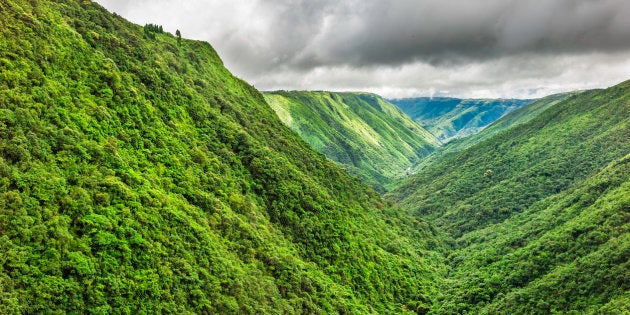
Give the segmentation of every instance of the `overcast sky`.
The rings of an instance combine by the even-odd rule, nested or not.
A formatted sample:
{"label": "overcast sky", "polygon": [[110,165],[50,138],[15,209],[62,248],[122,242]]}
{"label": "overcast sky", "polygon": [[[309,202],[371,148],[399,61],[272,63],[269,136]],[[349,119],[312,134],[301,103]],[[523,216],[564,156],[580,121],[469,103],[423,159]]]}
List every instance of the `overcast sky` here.
{"label": "overcast sky", "polygon": [[179,29],[184,37],[208,41],[215,47],[229,69],[261,90],[286,89],[371,91],[390,98],[434,95],[476,98],[495,97],[533,98],[568,90],[605,87],[630,79],[630,1],[623,0],[310,0],[96,0],[108,9],[138,24],[152,23],[159,24],[172,33]]}

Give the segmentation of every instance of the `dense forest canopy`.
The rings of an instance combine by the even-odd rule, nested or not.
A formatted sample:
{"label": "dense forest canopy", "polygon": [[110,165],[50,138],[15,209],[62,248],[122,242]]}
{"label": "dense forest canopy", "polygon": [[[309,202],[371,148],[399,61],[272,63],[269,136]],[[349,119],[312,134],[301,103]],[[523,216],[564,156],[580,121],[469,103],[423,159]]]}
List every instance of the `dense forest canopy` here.
{"label": "dense forest canopy", "polygon": [[[114,313],[251,314],[615,314],[630,313],[630,80],[610,88],[553,95],[519,107],[478,133],[438,148],[440,142],[398,109],[377,95],[367,93],[279,92],[263,94],[228,71],[211,45],[168,33],[158,22],[137,26],[87,0],[42,1],[4,0],[0,4],[0,314]],[[326,158],[333,150],[347,169]],[[382,192],[395,184],[395,188],[381,197],[370,185]],[[402,170],[409,178],[396,180]]]}
{"label": "dense forest canopy", "polygon": [[552,96],[515,111],[480,133],[453,145],[424,166],[418,174],[389,193],[388,197],[417,216],[433,223],[453,237],[453,246],[448,255],[450,271],[441,288],[441,295],[433,309],[434,314],[475,313],[589,313],[618,314],[630,309],[628,294],[630,287],[630,175],[628,171],[630,147],[630,80],[610,88]]}
{"label": "dense forest canopy", "polygon": [[0,313],[300,313],[395,313],[429,307],[435,280],[442,271],[432,231],[426,223],[410,218],[391,206],[372,190],[313,150],[281,122],[256,89],[229,73],[209,43],[176,38],[155,24],[136,26],[88,1],[43,1],[9,0],[0,2],[0,246]]}

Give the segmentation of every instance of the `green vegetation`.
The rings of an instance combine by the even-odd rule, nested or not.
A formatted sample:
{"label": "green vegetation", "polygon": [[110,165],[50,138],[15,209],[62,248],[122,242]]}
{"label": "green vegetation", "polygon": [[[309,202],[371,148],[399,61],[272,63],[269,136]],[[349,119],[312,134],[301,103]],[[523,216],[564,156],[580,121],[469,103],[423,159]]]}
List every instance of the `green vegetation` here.
{"label": "green vegetation", "polygon": [[390,100],[391,103],[399,107],[413,119],[433,134],[440,140],[446,143],[452,140],[469,136],[477,133],[504,115],[514,110],[529,104],[533,100],[505,99],[463,99],[440,97],[419,97],[421,98],[397,99]]}
{"label": "green vegetation", "polygon": [[158,25],[150,23],[151,24],[145,24],[144,28],[143,28],[145,36],[148,38],[152,39],[156,39],[155,33],[156,34],[160,34],[164,33],[162,25]]}
{"label": "green vegetation", "polygon": [[317,148],[373,183],[386,183],[434,149],[438,141],[382,98],[365,93],[277,92],[264,95],[229,73],[210,45],[164,32],[158,24],[134,25],[86,0],[47,1],[5,0],[0,3],[0,283],[0,314],[120,313],[231,314],[582,314],[617,314],[630,312],[630,81],[605,89],[550,96],[511,113],[476,135],[455,142],[423,164],[418,173],[385,196],[404,208],[398,208],[309,146],[285,122]]}
{"label": "green vegetation", "polygon": [[156,28],[133,25],[86,0],[45,1],[7,0],[0,2],[0,251],[0,314],[120,313],[125,314],[160,313],[276,313],[280,314],[385,313],[427,310],[436,294],[435,286],[443,271],[440,245],[427,223],[410,218],[391,208],[371,189],[355,179],[306,144],[279,120],[258,91],[229,73],[209,44],[177,38]]}
{"label": "green vegetation", "polygon": [[630,213],[630,154],[612,162],[602,170],[567,190],[536,202],[524,212],[501,224],[470,233],[458,240],[460,248],[451,253],[449,259],[453,265],[435,314],[460,313],[464,311],[486,314],[513,313],[532,313],[543,314],[580,312],[606,314],[619,314],[630,309],[630,260]]}
{"label": "green vegetation", "polygon": [[526,123],[540,114],[550,107],[570,97],[580,93],[579,92],[564,93],[556,94],[541,98],[508,113],[500,119],[489,125],[480,134],[451,141],[445,148],[445,151],[454,152],[461,151],[472,146],[477,143],[488,139],[501,132],[516,126]]}
{"label": "green vegetation", "polygon": [[405,176],[408,169],[433,150],[439,143],[434,136],[415,123],[398,108],[376,95],[365,93],[342,93],[320,92],[278,91],[264,94],[267,101],[285,124],[295,131],[314,148],[345,167],[351,173],[362,179],[381,192],[395,179]]}
{"label": "green vegetation", "polygon": [[548,108],[568,98],[581,92],[570,92],[551,95],[537,100],[525,106],[519,108],[507,114],[503,117],[488,126],[480,133],[470,136],[453,140],[439,148],[430,155],[422,160],[413,167],[411,173],[415,174],[436,161],[443,159],[447,156],[454,155],[482,141],[489,139],[498,134],[513,127],[523,124],[534,118],[544,111]]}
{"label": "green vegetation", "polygon": [[432,310],[433,314],[581,313],[616,314],[630,311],[630,223],[630,92],[630,81],[605,90],[597,90],[555,96],[506,117],[494,125],[498,128],[507,124],[514,127],[498,132],[491,127],[468,139],[474,145],[462,151],[440,156],[417,175],[386,195],[419,217],[433,222],[453,238],[448,257],[450,267],[449,276],[442,282],[439,298]]}

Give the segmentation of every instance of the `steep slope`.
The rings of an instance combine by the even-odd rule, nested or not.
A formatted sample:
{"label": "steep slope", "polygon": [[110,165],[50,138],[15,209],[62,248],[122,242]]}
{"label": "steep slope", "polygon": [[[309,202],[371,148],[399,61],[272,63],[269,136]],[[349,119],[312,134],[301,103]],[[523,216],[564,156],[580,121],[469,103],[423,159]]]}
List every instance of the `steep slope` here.
{"label": "steep slope", "polygon": [[630,243],[628,232],[630,225],[629,160],[630,142],[630,85],[629,81],[605,90],[585,91],[546,105],[546,109],[524,123],[490,137],[459,153],[441,157],[387,196],[422,218],[430,220],[450,233],[454,239],[454,249],[449,258],[451,269],[448,277],[442,285],[442,297],[432,310],[437,314],[470,313],[505,314],[509,313],[598,312],[618,313],[629,307]]}
{"label": "steep slope", "polygon": [[79,313],[289,313],[396,313],[425,307],[433,293],[434,278],[440,274],[440,257],[429,249],[438,246],[427,223],[409,218],[388,207],[376,193],[318,154],[281,122],[256,89],[231,75],[208,43],[177,39],[153,24],[144,28],[127,22],[86,0],[42,1],[8,0],[0,2],[0,259],[0,314]]}
{"label": "steep slope", "polygon": [[503,131],[509,129],[518,125],[526,123],[540,114],[550,107],[574,95],[581,93],[582,92],[571,92],[555,94],[541,98],[514,110],[492,123],[485,128],[480,133],[467,137],[451,141],[447,147],[449,151],[461,151],[479,142],[486,140]]}
{"label": "steep slope", "polygon": [[505,222],[469,234],[459,240],[462,248],[452,253],[449,258],[454,267],[444,288],[436,314],[449,314],[467,311],[480,314],[532,313],[541,314],[580,312],[606,314],[619,314],[630,310],[630,207],[630,154],[612,162],[602,170],[567,190],[537,202],[524,212]]}
{"label": "steep slope", "polygon": [[507,114],[503,117],[488,126],[478,133],[467,137],[453,140],[445,145],[440,147],[429,156],[423,159],[413,167],[410,173],[414,174],[436,161],[458,153],[478,143],[491,138],[495,135],[518,125],[523,124],[534,118],[544,111],[548,108],[574,95],[581,93],[580,91],[550,95],[537,100],[529,104],[519,108]]}
{"label": "steep slope", "polygon": [[419,98],[395,99],[389,101],[399,107],[413,119],[443,142],[448,142],[452,140],[469,136],[478,132],[504,115],[516,109],[524,106],[532,102],[532,100],[506,99],[463,99],[439,97],[423,97]]}
{"label": "steep slope", "polygon": [[433,151],[438,142],[431,134],[415,123],[400,110],[377,95],[365,93],[342,93],[320,92],[278,91],[264,94],[267,101],[285,124],[295,131],[318,151],[344,166],[351,172],[381,192],[392,180],[404,175],[406,170],[423,157]]}

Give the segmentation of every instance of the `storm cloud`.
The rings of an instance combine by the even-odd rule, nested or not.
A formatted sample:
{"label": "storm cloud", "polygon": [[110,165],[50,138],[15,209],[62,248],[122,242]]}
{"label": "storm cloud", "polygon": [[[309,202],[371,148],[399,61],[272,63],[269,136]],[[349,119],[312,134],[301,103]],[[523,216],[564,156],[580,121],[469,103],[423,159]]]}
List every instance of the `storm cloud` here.
{"label": "storm cloud", "polygon": [[296,89],[365,90],[377,92],[390,97],[436,94],[462,96],[499,97],[533,97],[565,90],[606,86],[630,78],[630,1],[624,0],[414,0],[381,1],[373,0],[323,0],[227,1],[195,0],[185,1],[149,0],[97,0],[107,8],[139,24],[151,22],[161,24],[168,30],[180,29],[185,37],[209,41],[216,48],[230,70],[262,89]]}

